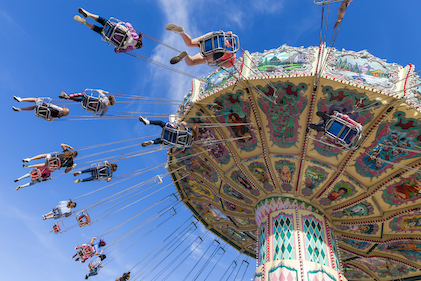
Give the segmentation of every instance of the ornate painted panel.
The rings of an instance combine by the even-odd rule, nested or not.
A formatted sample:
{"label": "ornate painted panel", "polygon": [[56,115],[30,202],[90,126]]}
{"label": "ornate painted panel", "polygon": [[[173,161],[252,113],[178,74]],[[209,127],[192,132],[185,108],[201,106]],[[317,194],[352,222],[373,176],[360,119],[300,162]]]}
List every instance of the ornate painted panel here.
{"label": "ornate painted panel", "polygon": [[249,192],[250,192],[251,195],[255,196],[259,196],[260,194],[259,190],[256,189],[243,174],[242,172],[238,170],[235,170],[231,173],[230,178],[230,179],[236,183],[241,187]]}
{"label": "ornate painted panel", "polygon": [[[345,216],[348,217],[357,217],[355,218],[361,217],[365,217],[373,215],[375,211],[374,205],[367,200],[356,204],[352,206],[332,213],[333,218],[340,218]],[[378,212],[377,208],[376,211]]]}
{"label": "ornate painted panel", "polygon": [[348,231],[354,233],[366,235],[375,235],[378,233],[379,229],[379,225],[377,224],[356,224],[354,225],[339,225],[335,227],[339,229],[339,230]]}
{"label": "ornate painted panel", "polygon": [[221,222],[223,221],[230,222],[229,218],[222,213],[219,209],[209,204],[207,204],[200,202],[192,201],[192,204],[196,210],[201,216],[203,218],[210,224],[216,222]]}
{"label": "ornate painted panel", "polygon": [[338,241],[343,243],[348,246],[350,246],[356,249],[361,250],[365,250],[370,248],[373,244],[372,242],[369,242],[357,240],[349,238],[345,238],[340,236],[338,237]]}
{"label": "ornate painted panel", "polygon": [[301,83],[297,85],[289,82],[280,82],[273,84],[258,88],[266,95],[276,100],[274,102],[263,97],[259,96],[258,101],[258,105],[263,112],[267,119],[267,128],[269,128],[270,141],[275,145],[281,148],[288,148],[296,145],[299,139],[299,132],[300,127],[299,123],[301,114],[307,105],[308,100],[304,93],[308,88],[307,84]]}
{"label": "ornate painted panel", "polygon": [[376,273],[380,278],[393,277],[398,277],[407,275],[408,273],[418,271],[411,267],[405,265],[399,264],[394,263],[385,259],[375,257],[371,257],[367,258],[360,257],[354,261],[362,264],[366,266],[372,271]]}
{"label": "ornate painted panel", "polygon": [[291,281],[298,281],[298,272],[296,268],[289,266],[286,265],[282,263],[279,263],[268,270],[268,274],[269,278],[270,281],[282,281],[286,280]]}
{"label": "ornate painted panel", "polygon": [[380,244],[377,248],[378,250],[394,254],[401,255],[408,259],[412,261],[420,262],[421,260],[421,241],[395,241],[397,242],[392,242],[385,244]]}
{"label": "ornate painted panel", "polygon": [[249,152],[257,149],[258,139],[252,128],[252,125],[244,125],[251,122],[250,115],[251,117],[251,107],[249,102],[245,97],[243,91],[239,90],[235,93],[222,94],[213,101],[216,104],[215,113],[219,122],[224,124],[231,125],[226,127],[230,134],[230,138],[235,138],[236,145],[243,151]]}
{"label": "ornate painted panel", "polygon": [[234,188],[228,185],[224,184],[222,188],[222,193],[229,197],[242,201],[247,204],[252,204],[253,202],[248,198]]}
{"label": "ornate painted panel", "polygon": [[270,192],[274,190],[274,188],[270,180],[266,165],[263,162],[259,161],[252,161],[248,163],[247,162],[247,167],[250,172],[258,182],[262,184],[263,188],[267,191]]}
{"label": "ornate painted panel", "polygon": [[390,221],[389,221],[388,225],[392,232],[403,232],[416,233],[420,231],[421,231],[421,213],[419,212],[415,212],[415,213],[403,215],[395,218]]}

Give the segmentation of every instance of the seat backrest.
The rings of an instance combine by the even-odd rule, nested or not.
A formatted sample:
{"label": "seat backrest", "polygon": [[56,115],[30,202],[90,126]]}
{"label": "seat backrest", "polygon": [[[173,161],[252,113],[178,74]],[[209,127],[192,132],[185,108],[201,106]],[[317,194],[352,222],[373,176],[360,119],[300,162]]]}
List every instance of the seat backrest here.
{"label": "seat backrest", "polygon": [[97,113],[101,110],[101,103],[99,97],[94,96],[90,96],[85,94],[83,97],[81,104],[82,109],[83,109],[90,112]]}
{"label": "seat backrest", "polygon": [[127,28],[123,22],[111,17],[106,23],[102,31],[101,36],[102,40],[103,40],[112,45],[116,48],[119,49],[123,47],[127,38]]}
{"label": "seat backrest", "polygon": [[102,164],[94,164],[92,165],[90,170],[92,179],[95,181],[99,181],[105,179],[112,176],[111,168],[109,165],[105,165],[101,163]]}
{"label": "seat backrest", "polygon": [[170,125],[169,127],[168,124],[163,128],[161,138],[164,144],[169,146],[173,148],[187,148],[191,146],[192,144],[192,132],[189,130],[183,130],[175,128],[174,128]]}

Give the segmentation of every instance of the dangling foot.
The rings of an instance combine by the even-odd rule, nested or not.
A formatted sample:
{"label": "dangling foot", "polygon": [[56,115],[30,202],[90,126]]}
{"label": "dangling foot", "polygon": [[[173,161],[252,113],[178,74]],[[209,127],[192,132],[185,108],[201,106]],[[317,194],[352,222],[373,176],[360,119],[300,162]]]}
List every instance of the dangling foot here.
{"label": "dangling foot", "polygon": [[78,8],[78,12],[84,17],[87,18],[85,17],[90,17],[90,13],[84,9],[82,8]]}
{"label": "dangling foot", "polygon": [[149,125],[150,123],[150,121],[145,118],[141,116],[139,116],[139,121],[145,124],[145,125]]}
{"label": "dangling foot", "polygon": [[142,147],[145,147],[150,145],[154,143],[153,142],[152,140],[148,141],[142,143]]}
{"label": "dangling foot", "polygon": [[30,158],[29,158],[22,159],[22,162],[29,162],[32,160]]}
{"label": "dangling foot", "polygon": [[42,215],[43,220],[47,219],[46,218],[45,215]]}
{"label": "dangling foot", "polygon": [[23,164],[23,168],[30,168],[30,165]]}
{"label": "dangling foot", "polygon": [[80,171],[76,172],[75,171],[74,176],[76,176],[82,174],[82,172]]}
{"label": "dangling foot", "polygon": [[21,109],[13,106],[12,108],[13,110],[18,112],[22,110]]}
{"label": "dangling foot", "polygon": [[185,51],[184,51],[177,56],[173,57],[170,61],[171,64],[176,64],[178,63],[186,57],[188,53]]}
{"label": "dangling foot", "polygon": [[65,93],[66,92],[61,92],[61,95],[60,93],[59,98],[64,99],[70,99],[70,96]]}
{"label": "dangling foot", "polygon": [[86,19],[81,18],[79,15],[75,15],[74,18],[74,20],[83,24],[86,24],[87,23]]}
{"label": "dangling foot", "polygon": [[[17,191],[18,190],[22,187],[19,185],[15,190]],[[17,181],[16,179],[15,182]]]}
{"label": "dangling foot", "polygon": [[89,276],[87,275],[85,275],[85,279],[88,279]]}
{"label": "dangling foot", "polygon": [[[15,179],[14,182],[18,182],[19,180],[20,179]],[[16,190],[17,190],[17,189],[16,188]]]}
{"label": "dangling foot", "polygon": [[82,181],[81,179],[76,179],[75,178],[74,183],[78,183]]}
{"label": "dangling foot", "polygon": [[176,25],[171,23],[166,25],[166,30],[175,32],[175,33],[179,34],[184,33],[184,29],[180,26],[178,26]]}
{"label": "dangling foot", "polygon": [[16,96],[12,97],[18,102],[21,102],[22,100],[20,97]]}

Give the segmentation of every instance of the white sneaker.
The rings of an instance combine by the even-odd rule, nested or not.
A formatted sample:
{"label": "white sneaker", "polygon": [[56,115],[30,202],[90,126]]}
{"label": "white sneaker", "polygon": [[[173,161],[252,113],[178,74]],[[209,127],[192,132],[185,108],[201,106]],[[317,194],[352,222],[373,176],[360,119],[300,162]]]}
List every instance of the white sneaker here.
{"label": "white sneaker", "polygon": [[13,97],[16,101],[21,102],[22,100],[20,97],[16,96]]}
{"label": "white sneaker", "polygon": [[149,141],[143,142],[142,145],[144,147],[148,146],[154,143],[153,142],[152,140]]}
{"label": "white sneaker", "polygon": [[21,161],[23,162],[29,162],[32,160],[30,158],[26,158]]}
{"label": "white sneaker", "polygon": [[78,183],[82,181],[81,179],[76,179],[75,178],[74,183]]}
{"label": "white sneaker", "polygon": [[166,30],[174,32],[178,34],[184,33],[184,29],[180,26],[178,26],[176,25],[171,23],[166,25]]}
{"label": "white sneaker", "polygon": [[76,176],[82,174],[82,172],[80,171],[76,172],[75,171],[74,176]]}
{"label": "white sneaker", "polygon": [[150,121],[145,118],[141,116],[139,116],[139,121],[140,121],[146,125],[149,125],[150,123]]}
{"label": "white sneaker", "polygon": [[87,24],[85,23],[87,22],[86,19],[81,18],[79,15],[75,15],[74,18],[74,20],[83,24]]}
{"label": "white sneaker", "polygon": [[12,108],[13,110],[18,112],[22,110],[21,109],[13,106]]}

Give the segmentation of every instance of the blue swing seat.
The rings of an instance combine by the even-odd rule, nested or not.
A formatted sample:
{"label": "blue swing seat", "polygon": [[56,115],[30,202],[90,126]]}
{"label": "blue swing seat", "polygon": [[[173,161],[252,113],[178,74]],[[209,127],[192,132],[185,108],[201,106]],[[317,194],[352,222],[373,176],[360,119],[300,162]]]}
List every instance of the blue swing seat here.
{"label": "blue swing seat", "polygon": [[339,148],[343,148],[349,150],[353,150],[358,148],[360,141],[362,137],[362,131],[360,127],[355,125],[344,119],[339,117],[336,114],[326,121],[325,131],[325,135],[335,140],[333,144]]}
{"label": "blue swing seat", "polygon": [[118,19],[111,17],[106,23],[101,33],[101,36],[102,40],[103,40],[109,44],[114,46],[117,50],[119,50],[123,48],[125,43],[128,36],[127,32],[128,28],[126,27],[124,22],[118,20]]}
{"label": "blue swing seat", "polygon": [[222,55],[221,57],[213,60],[210,64],[217,65],[217,66],[222,64],[226,61],[232,59],[232,55],[225,60],[220,58],[226,53],[231,54],[235,54],[239,49],[239,40],[238,36],[229,32],[218,31],[211,34],[200,41],[200,47],[202,55],[206,57],[206,56],[221,53]]}
{"label": "blue swing seat", "polygon": [[173,148],[178,148],[183,149],[191,147],[191,146],[193,142],[193,137],[192,132],[190,129],[184,130],[176,128],[175,127],[175,126],[168,123],[165,126],[162,131],[161,139],[163,142],[163,144],[167,145]]}

